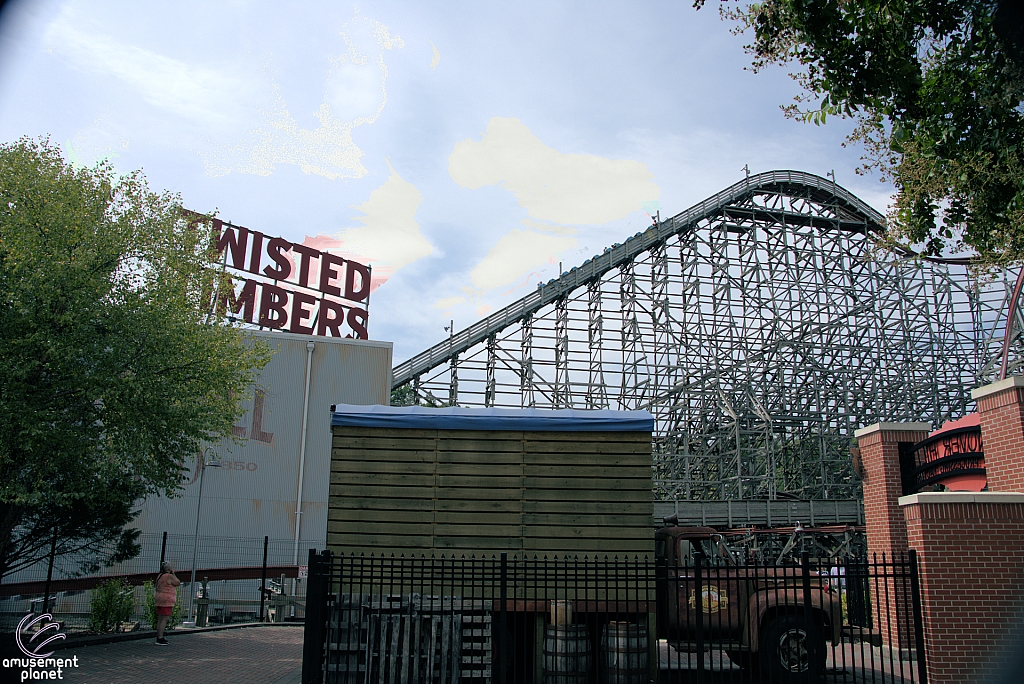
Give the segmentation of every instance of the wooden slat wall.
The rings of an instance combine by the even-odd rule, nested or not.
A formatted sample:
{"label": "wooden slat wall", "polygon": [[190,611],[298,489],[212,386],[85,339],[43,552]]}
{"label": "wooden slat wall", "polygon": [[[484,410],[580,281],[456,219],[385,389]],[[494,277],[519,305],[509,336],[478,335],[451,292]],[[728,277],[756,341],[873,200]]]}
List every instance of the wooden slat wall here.
{"label": "wooden slat wall", "polygon": [[653,509],[650,433],[611,432],[607,433],[560,433],[538,432],[526,434],[524,440],[524,486],[523,502],[524,548],[530,556],[559,555],[647,555],[653,553],[653,531],[649,517]]}
{"label": "wooden slat wall", "polygon": [[434,477],[437,438],[434,430],[355,429],[334,427],[333,432],[328,514],[327,545],[334,550],[361,551],[378,553],[385,550],[403,549],[410,553],[429,553],[433,543],[434,501],[435,490]]}
{"label": "wooden slat wall", "polygon": [[334,427],[327,539],[328,547],[336,553],[377,553],[491,555],[505,551],[522,556],[649,555],[653,552],[651,456],[650,433],[612,432],[486,432]]}

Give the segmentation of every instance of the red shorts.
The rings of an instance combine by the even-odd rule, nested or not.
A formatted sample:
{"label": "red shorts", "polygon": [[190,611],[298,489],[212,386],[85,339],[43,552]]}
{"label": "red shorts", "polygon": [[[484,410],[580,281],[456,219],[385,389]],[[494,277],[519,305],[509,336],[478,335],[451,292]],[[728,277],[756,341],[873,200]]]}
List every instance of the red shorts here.
{"label": "red shorts", "polygon": [[159,616],[171,616],[173,607],[171,606],[156,606],[156,614]]}

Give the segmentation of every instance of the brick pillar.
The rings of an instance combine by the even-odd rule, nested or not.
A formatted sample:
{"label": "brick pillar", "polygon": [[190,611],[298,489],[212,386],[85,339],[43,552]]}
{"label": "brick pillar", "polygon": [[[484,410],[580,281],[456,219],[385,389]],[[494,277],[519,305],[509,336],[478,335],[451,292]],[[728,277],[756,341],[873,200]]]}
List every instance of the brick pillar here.
{"label": "brick pillar", "polygon": [[908,551],[905,520],[898,501],[903,494],[900,464],[900,445],[912,445],[925,439],[931,427],[929,423],[916,422],[912,423],[879,423],[855,431],[864,469],[863,493],[869,555],[890,558]]}
{"label": "brick pillar", "polygon": [[1024,492],[1024,377],[1014,376],[973,390],[972,397],[976,400],[981,420],[982,434],[988,492]]}
{"label": "brick pillar", "polygon": [[906,521],[909,545],[918,552],[922,607],[925,631],[926,657],[929,684],[947,684],[986,681],[987,668],[1000,667],[1013,650],[1006,647],[1005,638],[1019,616],[1024,580],[1024,493],[929,492],[903,497],[900,501]]}
{"label": "brick pillar", "polygon": [[[869,557],[873,560],[898,560],[906,554],[908,547],[905,520],[898,500],[904,494],[900,462],[901,448],[905,450],[926,438],[931,425],[927,423],[879,423],[855,431],[864,471],[863,484],[865,520],[867,531]],[[874,589],[897,609],[876,611],[873,618],[885,644],[895,647],[899,653],[910,653],[913,641],[912,617],[904,607],[909,604],[905,583],[891,579],[892,572],[884,571],[891,578],[881,580]]]}

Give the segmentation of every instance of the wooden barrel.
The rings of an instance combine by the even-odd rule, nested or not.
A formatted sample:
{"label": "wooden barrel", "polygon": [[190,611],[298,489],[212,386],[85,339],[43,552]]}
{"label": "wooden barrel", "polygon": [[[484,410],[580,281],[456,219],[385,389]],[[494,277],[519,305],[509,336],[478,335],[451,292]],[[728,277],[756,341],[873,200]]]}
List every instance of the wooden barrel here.
{"label": "wooden barrel", "polygon": [[591,646],[587,626],[580,624],[552,625],[546,625],[543,652],[544,684],[586,684],[591,666]]}
{"label": "wooden barrel", "polygon": [[600,657],[601,661],[600,676],[601,684],[647,684],[649,678],[648,669],[648,636],[646,626],[624,622],[613,621],[603,628],[600,644]]}

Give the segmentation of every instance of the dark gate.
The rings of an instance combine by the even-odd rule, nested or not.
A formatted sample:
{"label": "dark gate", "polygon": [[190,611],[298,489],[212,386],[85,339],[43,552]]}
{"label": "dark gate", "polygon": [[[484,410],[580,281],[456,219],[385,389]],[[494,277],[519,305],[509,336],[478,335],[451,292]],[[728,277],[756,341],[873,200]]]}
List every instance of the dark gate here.
{"label": "dark gate", "polygon": [[876,682],[925,683],[927,676],[915,554],[894,560],[857,557],[818,561],[805,554],[795,563],[771,565],[747,564],[696,550],[687,561],[671,565],[642,559],[487,559],[310,555],[302,682],[306,684],[516,684],[644,684],[656,682],[780,682]]}

